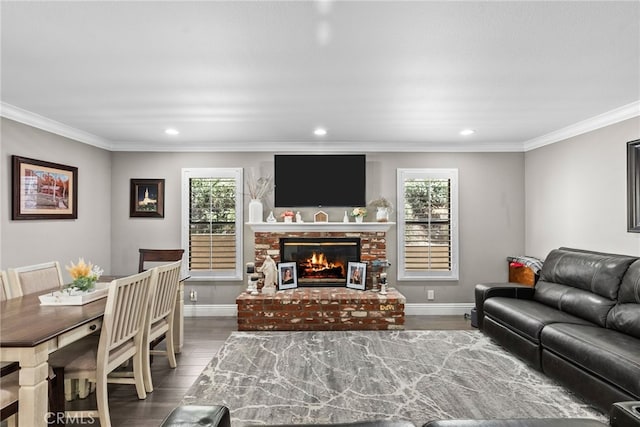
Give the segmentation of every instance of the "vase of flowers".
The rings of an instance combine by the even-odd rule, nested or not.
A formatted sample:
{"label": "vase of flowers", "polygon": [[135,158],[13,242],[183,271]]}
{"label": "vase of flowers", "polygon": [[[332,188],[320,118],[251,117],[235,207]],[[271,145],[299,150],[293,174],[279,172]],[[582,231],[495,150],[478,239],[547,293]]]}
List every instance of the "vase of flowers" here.
{"label": "vase of flowers", "polygon": [[389,214],[391,213],[393,207],[392,203],[385,198],[381,197],[370,201],[369,206],[376,208],[376,222],[387,222],[389,218]]}
{"label": "vase of flowers", "polygon": [[85,263],[84,258],[80,258],[77,264],[70,263],[71,265],[65,267],[71,276],[73,281],[65,286],[65,290],[70,294],[81,292],[87,293],[95,290],[95,285],[100,276],[102,275],[103,271],[100,267],[91,263]]}
{"label": "vase of flowers", "polygon": [[287,210],[288,211],[284,211],[281,215],[281,217],[285,223],[292,223],[294,218],[295,214],[293,211]]}
{"label": "vase of flowers", "polygon": [[357,207],[352,210],[351,215],[352,216],[354,217],[356,222],[358,223],[362,223],[364,218],[367,214],[367,212],[365,208],[361,207]]}
{"label": "vase of flowers", "polygon": [[270,176],[257,178],[249,176],[247,181],[247,185],[249,192],[250,201],[249,204],[249,223],[263,223],[263,208],[262,199],[270,192],[272,187],[271,184],[272,180]]}

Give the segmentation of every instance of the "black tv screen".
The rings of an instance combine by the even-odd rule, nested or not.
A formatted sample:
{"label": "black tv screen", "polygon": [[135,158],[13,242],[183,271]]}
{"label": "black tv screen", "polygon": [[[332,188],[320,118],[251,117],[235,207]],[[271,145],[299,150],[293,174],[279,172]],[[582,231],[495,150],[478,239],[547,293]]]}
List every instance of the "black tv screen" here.
{"label": "black tv screen", "polygon": [[275,207],[350,207],[365,206],[366,176],[366,155],[275,155],[274,160]]}

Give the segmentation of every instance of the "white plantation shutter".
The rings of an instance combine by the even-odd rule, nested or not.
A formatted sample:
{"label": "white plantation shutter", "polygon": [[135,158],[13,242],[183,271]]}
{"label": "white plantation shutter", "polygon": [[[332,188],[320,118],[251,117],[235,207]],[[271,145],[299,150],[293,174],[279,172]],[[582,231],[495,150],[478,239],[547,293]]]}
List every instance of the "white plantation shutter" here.
{"label": "white plantation shutter", "polygon": [[457,220],[458,178],[457,169],[398,169],[398,280],[430,279],[439,280],[456,280],[458,276],[458,237]]}
{"label": "white plantation shutter", "polygon": [[243,224],[242,219],[242,168],[202,168],[200,169],[183,169],[182,191],[183,225],[182,240],[187,252],[185,262],[190,275],[194,277],[218,279],[242,279],[241,257]]}

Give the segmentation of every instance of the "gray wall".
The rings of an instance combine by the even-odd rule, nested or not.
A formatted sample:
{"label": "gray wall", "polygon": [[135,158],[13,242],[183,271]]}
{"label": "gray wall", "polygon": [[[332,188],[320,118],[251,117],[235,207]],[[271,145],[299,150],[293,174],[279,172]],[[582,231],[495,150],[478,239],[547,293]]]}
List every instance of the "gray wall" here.
{"label": "gray wall", "polygon": [[[108,273],[111,269],[111,153],[106,151],[3,118],[1,122],[1,143],[0,156],[2,160],[0,197],[2,209],[0,217],[1,242],[0,263],[2,269],[57,260],[62,266],[65,279],[71,280],[63,266],[76,261],[81,257],[98,265]],[[11,220],[11,155],[16,155],[78,167],[78,220]]]}
{"label": "gray wall", "polygon": [[530,151],[525,154],[526,234],[526,250],[528,254],[544,258],[551,249],[564,246],[640,256],[640,233],[627,233],[626,142],[640,138],[640,118],[634,118],[613,125]]}
{"label": "gray wall", "polygon": [[[458,168],[460,183],[460,280],[453,282],[408,282],[394,283],[406,296],[409,303],[426,302],[426,289],[435,289],[436,302],[473,302],[473,285],[479,282],[505,280],[507,273],[505,256],[524,253],[524,153],[368,153],[367,158],[367,200],[383,195],[394,201],[396,197],[396,168]],[[186,167],[245,167],[245,179],[249,169],[260,171],[262,175],[273,173],[273,153],[143,153],[113,152],[112,197],[112,264],[114,273],[130,273],[137,269],[137,251],[139,247],[178,247],[180,243],[181,202],[180,196],[181,168]],[[130,178],[162,178],[166,179],[165,219],[129,218],[129,182]],[[246,285],[241,281],[229,282],[187,283],[187,292],[191,289],[198,290],[198,304],[233,304],[237,295]],[[253,260],[253,235],[249,227],[244,227],[244,261]],[[388,238],[388,256],[393,265],[389,277],[395,277],[396,251],[396,233],[394,228]],[[327,209],[331,221],[341,221],[345,209]],[[311,221],[315,209],[300,209],[305,220]],[[265,216],[273,202],[269,199],[265,205]]]}

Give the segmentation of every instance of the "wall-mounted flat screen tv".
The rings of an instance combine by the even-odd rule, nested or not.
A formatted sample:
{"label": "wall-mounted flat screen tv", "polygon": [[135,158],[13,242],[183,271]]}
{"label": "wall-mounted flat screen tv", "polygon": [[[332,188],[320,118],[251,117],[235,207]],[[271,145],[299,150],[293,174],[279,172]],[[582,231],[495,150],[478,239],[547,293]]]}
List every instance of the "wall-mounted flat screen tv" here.
{"label": "wall-mounted flat screen tv", "polygon": [[365,206],[366,188],[366,155],[275,155],[274,160],[275,207],[350,207]]}

